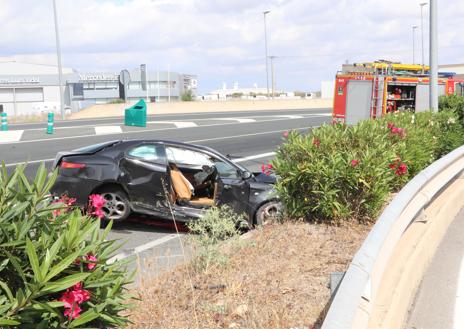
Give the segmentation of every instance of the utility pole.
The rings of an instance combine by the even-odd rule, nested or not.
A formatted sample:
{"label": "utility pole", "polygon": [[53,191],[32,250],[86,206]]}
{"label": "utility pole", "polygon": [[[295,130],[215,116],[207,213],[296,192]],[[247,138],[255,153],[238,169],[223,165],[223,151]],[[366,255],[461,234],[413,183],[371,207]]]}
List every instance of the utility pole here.
{"label": "utility pole", "polygon": [[429,10],[430,12],[430,69],[429,92],[430,99],[429,101],[429,105],[433,112],[438,112],[438,40],[437,36],[438,32],[437,19],[437,0],[430,0]]}
{"label": "utility pole", "polygon": [[415,64],[415,30],[419,27],[417,26],[412,26],[412,45],[413,49],[412,58],[412,64]]}
{"label": "utility pole", "polygon": [[171,98],[171,89],[170,72],[170,64],[168,64],[167,80],[168,86],[168,102],[170,102]]}
{"label": "utility pole", "polygon": [[65,119],[64,99],[63,81],[62,72],[61,51],[60,41],[59,34],[58,20],[57,15],[56,0],[53,0],[54,20],[55,25],[56,47],[57,55],[58,69],[59,87],[60,103],[61,119]]}
{"label": "utility pole", "polygon": [[268,10],[263,12],[264,22],[264,27],[265,45],[265,55],[266,73],[266,80],[267,94],[267,98],[269,98],[269,90],[268,65],[268,53],[267,38],[267,34],[266,15],[271,12]]}
{"label": "utility pole", "polygon": [[422,73],[423,75],[425,70],[424,66],[425,64],[424,55],[424,26],[423,11],[423,7],[428,4],[425,1],[424,3],[420,3],[421,13],[421,55]]}
{"label": "utility pole", "polygon": [[160,99],[160,78],[159,65],[157,65],[157,96],[156,101],[158,102]]}

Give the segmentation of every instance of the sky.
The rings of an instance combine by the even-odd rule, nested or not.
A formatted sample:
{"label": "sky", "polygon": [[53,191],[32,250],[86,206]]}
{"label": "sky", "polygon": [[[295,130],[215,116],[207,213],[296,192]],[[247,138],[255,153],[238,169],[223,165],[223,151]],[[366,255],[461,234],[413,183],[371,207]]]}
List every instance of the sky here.
{"label": "sky", "polygon": [[[332,80],[344,62],[359,62],[385,59],[410,63],[413,59],[412,42],[412,26],[417,24],[415,62],[421,63],[420,3],[426,0],[189,0],[57,0],[63,65],[84,72],[118,72],[123,69],[132,69],[145,62],[150,70],[167,70],[169,64],[172,71],[198,75],[200,94],[220,87],[225,83],[230,87],[237,81],[240,87],[266,86],[266,77],[263,11],[267,10],[268,54],[274,56],[274,73],[277,90],[319,91],[321,80]],[[14,59],[26,62],[56,64],[56,55],[52,0],[0,0],[0,60]],[[439,36],[439,64],[464,63],[464,42],[463,36],[464,0],[442,0],[438,2]],[[428,6],[424,6],[425,58],[428,62]]]}

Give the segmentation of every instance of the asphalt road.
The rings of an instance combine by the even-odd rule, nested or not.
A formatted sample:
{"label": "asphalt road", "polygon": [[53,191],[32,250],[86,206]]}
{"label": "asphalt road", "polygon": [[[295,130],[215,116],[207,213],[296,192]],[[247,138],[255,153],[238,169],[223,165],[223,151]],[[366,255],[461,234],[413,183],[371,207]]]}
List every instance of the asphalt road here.
{"label": "asphalt road", "polygon": [[464,234],[464,210],[461,210],[456,218],[449,227],[447,232],[439,246],[426,272],[416,295],[414,303],[411,307],[408,320],[405,329],[464,329],[464,242],[463,238]]}
{"label": "asphalt road", "polygon": [[[282,143],[284,131],[296,129],[303,132],[331,121],[330,109],[311,109],[309,110],[296,110],[232,112],[165,115],[148,118],[149,123],[146,128],[127,127],[121,126],[119,132],[100,135],[95,133],[95,127],[102,125],[121,125],[123,118],[115,118],[57,122],[54,135],[46,135],[44,123],[10,125],[10,130],[24,130],[20,141],[2,143],[0,134],[0,160],[5,163],[9,171],[13,170],[17,164],[27,161],[26,175],[30,177],[34,176],[38,166],[43,162],[49,170],[57,152],[70,150],[96,143],[118,139],[163,139],[194,143],[209,146],[224,154],[230,154],[241,157],[251,157],[254,159],[240,163],[252,170],[259,170],[260,165],[273,157],[268,154],[273,151]],[[181,247],[172,224],[158,221],[152,218],[134,216],[126,223],[121,223],[111,231],[110,238],[126,241],[120,256],[137,255],[137,266],[143,269],[144,273],[156,275],[160,271],[173,265],[183,259]],[[186,231],[181,226],[180,231]]]}

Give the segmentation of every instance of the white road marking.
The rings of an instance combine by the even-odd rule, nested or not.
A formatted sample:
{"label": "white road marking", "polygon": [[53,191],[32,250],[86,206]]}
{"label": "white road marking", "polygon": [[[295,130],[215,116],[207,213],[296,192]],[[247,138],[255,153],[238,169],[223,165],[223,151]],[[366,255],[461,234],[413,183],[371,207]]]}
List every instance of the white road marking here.
{"label": "white road marking", "polygon": [[163,237],[149,242],[136,247],[128,252],[119,253],[108,260],[107,263],[110,264],[117,260],[121,260],[131,256],[137,254],[165,243],[177,237],[177,234],[170,234]]}
{"label": "white road marking", "polygon": [[235,162],[239,162],[238,163],[261,158],[274,156],[277,153],[273,152],[269,152],[267,153],[259,154],[252,156],[244,157],[233,160],[231,161]]}
{"label": "white road marking", "polygon": [[197,127],[197,124],[193,122],[181,121],[161,121],[156,123],[162,123],[173,124],[177,127],[175,128],[184,128]]}
{"label": "white road marking", "polygon": [[[94,134],[88,134],[84,135],[70,136],[57,137],[42,139],[26,140],[11,142],[6,144],[30,143],[37,142],[45,142],[55,140],[73,139],[86,138],[91,138],[97,136]],[[166,128],[148,129],[133,131],[124,131],[118,134],[111,134],[114,135],[118,135],[137,134],[151,132],[171,130],[177,129],[179,128]],[[213,124],[200,126],[201,128],[219,126],[235,125],[237,123],[221,123],[219,124]],[[259,123],[269,122],[284,121],[289,119],[287,118],[283,118],[279,119],[262,120]],[[289,131],[287,129],[280,131]],[[312,127],[307,127],[310,128]]]}
{"label": "white road marking", "polygon": [[25,130],[12,130],[8,131],[0,131],[0,144],[3,143],[7,143],[16,142],[20,141],[22,135],[24,131]]}
{"label": "white road marking", "polygon": [[[264,132],[247,134],[230,136],[220,137],[215,138],[203,139],[188,141],[183,142],[185,143],[196,143],[217,140],[231,139],[245,137],[260,135],[270,134],[280,132],[288,131],[288,129],[285,129],[281,130],[277,130]],[[56,158],[51,158],[47,159],[35,160],[20,162],[5,164],[6,167],[9,167],[18,165],[26,163],[30,163],[49,162],[54,160]],[[306,127],[294,128],[291,130],[298,130],[311,129],[316,128],[321,126],[308,126]]]}
{"label": "white road marking", "polygon": [[49,158],[47,159],[33,160],[21,162],[11,163],[5,165],[5,167],[10,167],[24,164],[28,164],[44,162],[50,162],[55,160],[55,158]]}
{"label": "white road marking", "polygon": [[278,117],[292,119],[299,119],[304,117],[300,115],[275,115],[272,117]]}
{"label": "white road marking", "polygon": [[95,134],[98,135],[113,134],[122,132],[122,130],[120,126],[96,126],[94,127],[95,131]]}
{"label": "white road marking", "polygon": [[464,328],[464,272],[464,257],[461,262],[458,279],[456,295],[454,308],[453,329],[460,329]]}
{"label": "white road marking", "polygon": [[210,120],[229,120],[235,121],[241,123],[247,123],[256,122],[256,120],[251,118],[211,118]]}

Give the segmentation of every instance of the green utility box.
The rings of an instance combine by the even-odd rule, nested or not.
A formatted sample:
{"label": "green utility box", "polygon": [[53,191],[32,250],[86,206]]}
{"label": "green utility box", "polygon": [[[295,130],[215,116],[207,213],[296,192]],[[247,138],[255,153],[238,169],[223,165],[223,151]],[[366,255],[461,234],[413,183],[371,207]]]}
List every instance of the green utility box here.
{"label": "green utility box", "polygon": [[136,104],[129,108],[125,109],[125,120],[124,124],[127,126],[135,126],[146,127],[147,115],[147,109],[145,101],[142,98],[141,100],[136,103]]}

